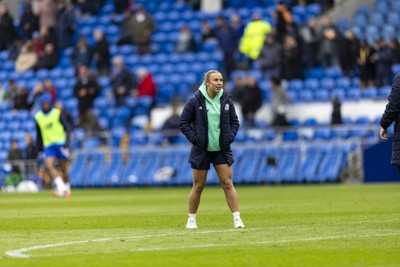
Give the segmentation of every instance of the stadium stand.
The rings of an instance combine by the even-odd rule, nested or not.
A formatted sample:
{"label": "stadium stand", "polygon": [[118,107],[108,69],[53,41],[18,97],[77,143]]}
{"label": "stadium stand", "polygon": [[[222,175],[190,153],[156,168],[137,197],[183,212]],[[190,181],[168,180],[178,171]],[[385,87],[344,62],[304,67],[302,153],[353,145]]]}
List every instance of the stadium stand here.
{"label": "stadium stand", "polygon": [[[78,17],[75,21],[77,30],[73,38],[75,43],[79,36],[85,36],[90,44],[94,43],[92,34],[97,29],[102,29],[110,43],[110,56],[122,56],[129,70],[133,73],[144,66],[153,74],[157,87],[156,101],[158,106],[168,106],[177,97],[183,100],[188,98],[206,70],[223,68],[223,55],[216,42],[200,42],[201,20],[206,20],[215,26],[215,19],[221,15],[229,17],[234,11],[246,25],[255,11],[274,26],[277,22],[273,14],[276,9],[276,0],[260,0],[257,7],[247,7],[245,1],[229,1],[221,12],[209,14],[192,10],[188,4],[180,1],[134,1],[145,7],[157,26],[152,36],[152,53],[139,57],[136,45],[116,45],[121,29],[110,18],[114,10],[113,1],[107,0],[96,16],[90,15]],[[101,93],[94,101],[93,110],[103,134],[99,136],[89,136],[84,128],[74,128],[72,147],[75,151],[71,171],[71,184],[76,187],[171,185],[190,184],[190,167],[176,168],[187,159],[187,143],[181,135],[177,142],[178,156],[169,159],[174,152],[161,146],[164,137],[155,129],[152,133],[146,129],[149,118],[145,118],[152,108],[152,98],[128,96],[125,107],[116,107],[112,96],[111,79],[107,76],[99,76],[98,81],[102,88]],[[367,143],[376,142],[377,136],[373,127],[377,122],[362,116],[348,122],[345,117],[341,126],[331,127],[312,118],[301,121],[297,118],[291,118],[291,129],[272,129],[267,121],[256,122],[261,134],[243,130],[239,131],[236,141],[238,145],[235,152],[238,158],[235,167],[237,183],[276,183],[337,182],[346,165],[347,157],[352,151],[347,144],[361,140]],[[361,90],[359,72],[347,77],[339,67],[316,67],[304,70],[304,79],[294,79],[287,82],[287,90],[293,104],[324,103],[328,105],[332,97],[336,96],[342,101],[385,100],[390,92],[389,84],[380,88],[371,85]],[[73,87],[76,81],[76,71],[71,62],[72,46],[61,51],[58,65],[51,70],[43,69],[36,71],[31,70],[21,73],[15,71],[15,61],[9,59],[9,50],[0,52],[0,78],[3,82],[14,78],[19,86],[25,85],[30,92],[35,84],[47,78],[52,80],[57,91],[57,97],[76,120],[78,116],[78,102],[74,95]],[[342,32],[351,28],[359,39],[365,39],[372,44],[380,38],[390,41],[394,38],[399,39],[400,4],[394,0],[377,1],[374,9],[361,6],[350,21],[342,20],[336,23]],[[0,162],[6,162],[10,139],[17,139],[20,147],[24,147],[23,137],[26,132],[35,136],[34,111],[14,110],[11,102],[0,102]],[[271,100],[272,90],[269,81],[259,69],[259,63],[255,62],[248,70],[235,70],[226,84],[232,85],[236,77],[254,76],[260,86],[265,103]],[[173,50],[179,29],[186,24],[194,34],[199,45],[196,52],[178,54]],[[300,25],[321,14],[321,6],[317,3],[306,5],[294,5],[291,10],[295,22]],[[154,180],[155,173],[164,166],[173,166],[177,171],[167,183],[163,180]],[[215,185],[218,180],[214,172],[207,181]],[[105,146],[113,151],[109,154],[96,151]],[[323,149],[317,145],[322,141],[331,144],[329,148]],[[393,73],[400,72],[400,66],[398,62],[392,66]],[[126,142],[127,158],[119,149]],[[265,142],[265,147],[247,148]],[[122,15],[117,15],[113,18],[117,21],[122,20]],[[289,145],[282,149],[281,144]],[[304,127],[312,131],[304,131]]]}

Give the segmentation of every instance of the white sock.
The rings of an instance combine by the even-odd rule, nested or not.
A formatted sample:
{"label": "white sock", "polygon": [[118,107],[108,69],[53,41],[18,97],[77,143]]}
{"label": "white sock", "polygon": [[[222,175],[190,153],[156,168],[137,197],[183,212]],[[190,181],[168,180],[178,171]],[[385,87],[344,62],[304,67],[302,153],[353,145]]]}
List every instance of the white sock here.
{"label": "white sock", "polygon": [[64,182],[60,176],[58,176],[54,178],[54,183],[56,187],[57,190],[64,191],[66,190],[66,186],[65,186]]}
{"label": "white sock", "polygon": [[72,192],[71,191],[70,183],[68,182],[66,183],[65,184],[67,194],[68,193]]}
{"label": "white sock", "polygon": [[233,212],[232,214],[234,219],[239,218],[240,218],[240,213],[238,210],[237,212]]}
{"label": "white sock", "polygon": [[195,220],[196,220],[196,213],[191,214],[193,213],[188,213],[189,218]]}

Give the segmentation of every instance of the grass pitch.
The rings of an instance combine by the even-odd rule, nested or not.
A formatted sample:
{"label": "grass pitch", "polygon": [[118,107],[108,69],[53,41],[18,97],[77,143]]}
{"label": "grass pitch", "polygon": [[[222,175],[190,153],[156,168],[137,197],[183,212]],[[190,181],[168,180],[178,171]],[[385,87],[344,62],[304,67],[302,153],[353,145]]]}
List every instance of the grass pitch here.
{"label": "grass pitch", "polygon": [[186,230],[188,188],[74,190],[72,200],[52,198],[49,191],[36,194],[0,194],[0,266],[57,266],[114,266],[297,266],[400,266],[400,184],[383,185],[331,185],[309,186],[255,186],[237,187],[242,217],[247,229],[234,229],[232,217],[225,202],[223,191],[218,187],[205,187],[197,218],[198,230]]}

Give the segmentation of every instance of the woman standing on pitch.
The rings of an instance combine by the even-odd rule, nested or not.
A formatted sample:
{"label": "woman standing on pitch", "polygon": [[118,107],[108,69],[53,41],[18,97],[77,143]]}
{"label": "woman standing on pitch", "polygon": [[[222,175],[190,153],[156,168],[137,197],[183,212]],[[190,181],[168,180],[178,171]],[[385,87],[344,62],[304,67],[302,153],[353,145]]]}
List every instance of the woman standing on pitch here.
{"label": "woman standing on pitch", "polygon": [[198,91],[189,99],[184,108],[181,115],[179,125],[181,131],[193,145],[190,153],[189,162],[191,164],[193,176],[193,186],[189,196],[189,216],[186,228],[191,229],[196,229],[196,215],[200,201],[201,194],[204,188],[208,171],[212,162],[218,176],[221,185],[225,193],[227,203],[233,214],[234,224],[235,228],[243,228],[245,227],[240,217],[237,194],[232,182],[232,170],[231,166],[234,162],[232,150],[230,146],[234,139],[239,128],[239,123],[234,106],[231,100],[223,90],[223,79],[221,73],[215,70],[210,70],[205,75],[204,80]]}

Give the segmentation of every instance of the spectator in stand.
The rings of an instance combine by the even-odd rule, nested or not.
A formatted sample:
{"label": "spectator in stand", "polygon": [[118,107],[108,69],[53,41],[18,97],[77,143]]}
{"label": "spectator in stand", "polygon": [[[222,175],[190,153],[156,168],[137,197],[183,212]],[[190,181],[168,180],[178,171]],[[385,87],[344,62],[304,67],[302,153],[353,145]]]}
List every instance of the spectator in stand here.
{"label": "spectator in stand", "polygon": [[340,42],[339,56],[341,69],[342,70],[342,74],[346,76],[352,76],[354,73],[356,65],[359,48],[359,43],[355,35],[349,30],[347,30],[344,35],[344,36]]}
{"label": "spectator in stand", "polygon": [[292,35],[288,35],[284,37],[284,41],[281,52],[281,71],[280,69],[281,76],[284,80],[301,79],[303,78],[303,70],[302,65],[301,52],[296,39]]}
{"label": "spectator in stand", "polygon": [[164,123],[161,128],[161,131],[168,143],[166,144],[175,144],[178,137],[180,132],[179,127],[180,116],[177,109],[176,105],[172,105],[172,111],[170,116]]}
{"label": "spectator in stand", "polygon": [[44,88],[44,91],[50,94],[52,101],[53,105],[56,101],[57,97],[57,91],[51,79],[47,78],[44,82],[43,84]]}
{"label": "spectator in stand", "polygon": [[287,93],[287,92],[282,85],[281,80],[278,76],[274,76],[270,79],[272,95],[270,104],[271,110],[272,120],[275,121],[279,115],[278,112],[279,107],[285,107],[290,101],[290,99]]}
{"label": "spectator in stand", "polygon": [[391,65],[392,67],[393,54],[392,50],[386,42],[382,39],[381,39],[377,41],[377,52],[376,52],[374,57],[376,64],[375,86],[379,88],[390,84],[392,79],[392,72]]}
{"label": "spectator in stand", "polygon": [[8,82],[8,87],[9,91],[8,100],[11,104],[14,103],[14,99],[16,98],[17,94],[17,92],[18,88],[14,79],[9,79]]}
{"label": "spectator in stand", "polygon": [[[137,94],[139,97],[144,96],[150,96],[152,99],[152,103],[151,103],[148,115],[149,117],[149,122],[151,122],[151,112],[152,108],[156,105],[156,85],[153,79],[152,73],[151,75],[146,68],[140,68],[137,72],[137,77],[138,75],[139,79]],[[151,127],[150,123],[147,127],[147,129]]]}
{"label": "spectator in stand", "polygon": [[133,39],[131,25],[132,14],[131,10],[127,9],[123,11],[123,17],[121,21],[118,21],[114,18],[116,18],[115,14],[112,14],[112,19],[113,23],[119,25],[120,27],[120,36],[117,42],[117,45],[133,44]]}
{"label": "spectator in stand", "polygon": [[25,136],[25,159],[30,160],[36,160],[37,158],[37,149],[33,141],[32,135],[28,133]]}
{"label": "spectator in stand", "polygon": [[320,59],[321,63],[324,68],[335,66],[339,66],[339,50],[338,43],[340,40],[340,33],[336,26],[332,22],[328,16],[324,16],[322,20],[323,25],[319,33],[319,42],[320,46],[319,47]]}
{"label": "spectator in stand", "polygon": [[29,96],[28,101],[32,109],[36,111],[41,109],[40,108],[40,104],[39,100],[42,95],[46,93],[48,93],[51,97],[51,103],[54,104],[56,99],[56,90],[52,83],[50,79],[46,79],[44,83],[40,82],[38,82],[32,90]]}
{"label": "spectator in stand", "polygon": [[201,0],[190,0],[186,1],[188,2],[193,10],[198,11],[199,11],[200,7],[200,4]]}
{"label": "spectator in stand", "polygon": [[234,14],[231,16],[230,23],[230,27],[235,31],[238,38],[240,39],[242,36],[244,32],[245,27],[240,18],[241,17],[235,14]]}
{"label": "spectator in stand", "polygon": [[38,157],[37,148],[33,141],[32,135],[28,133],[26,133],[24,139],[25,143],[24,160],[25,158],[26,173],[31,174],[29,175],[37,173],[37,159]]}
{"label": "spectator in stand", "polygon": [[59,56],[57,51],[55,48],[53,43],[48,43],[44,45],[44,50],[43,55],[39,56],[38,62],[35,64],[34,68],[35,70],[44,69],[50,69],[54,68],[57,64],[59,59]]}
{"label": "spectator in stand", "polygon": [[175,51],[178,53],[183,54],[181,53],[195,52],[196,48],[196,44],[195,39],[192,32],[191,31],[188,26],[183,26],[178,34],[175,46]]}
{"label": "spectator in stand", "polygon": [[332,99],[332,111],[331,120],[331,124],[334,125],[342,124],[341,106],[341,102],[339,98],[336,96],[335,95]]}
{"label": "spectator in stand", "polygon": [[290,126],[290,123],[288,121],[286,112],[286,108],[283,106],[278,106],[276,112],[276,114],[272,121],[271,126],[276,127],[285,127]]}
{"label": "spectator in stand", "polygon": [[201,22],[201,30],[200,28],[201,34],[201,39],[203,43],[212,40],[210,41],[215,40],[216,36],[215,31],[211,25],[209,24],[208,20],[204,19]]}
{"label": "spectator in stand", "polygon": [[21,86],[20,85],[17,89],[17,91],[16,95],[13,100],[14,104],[13,109],[16,110],[29,110],[30,108],[30,104],[28,103],[28,99],[29,95],[25,87]]}
{"label": "spectator in stand", "polygon": [[136,80],[134,76],[125,66],[122,57],[118,56],[113,59],[113,67],[114,65],[113,71],[110,76],[111,84],[113,88],[114,97],[116,102],[115,101],[116,106],[125,106],[125,99],[134,92],[137,88],[137,84]]}
{"label": "spectator in stand", "polygon": [[16,61],[17,58],[20,53],[21,49],[24,44],[23,40],[19,39],[16,39],[12,45],[9,49],[7,60],[10,61]]}
{"label": "spectator in stand", "polygon": [[7,90],[0,81],[0,103],[8,101],[9,96],[9,92]]}
{"label": "spectator in stand", "polygon": [[244,79],[240,76],[236,76],[233,82],[234,82],[234,84],[231,92],[231,96],[233,101],[239,103],[241,95],[242,95],[244,90],[245,90],[245,83]]}
{"label": "spectator in stand", "polygon": [[110,67],[110,57],[109,44],[104,34],[101,30],[95,30],[94,35],[95,44],[93,50],[93,58],[96,62],[96,66],[99,77],[100,76],[108,75]]}
{"label": "spectator in stand", "polygon": [[132,36],[134,44],[137,46],[137,53],[140,55],[148,54],[151,53],[151,37],[152,33],[155,29],[155,24],[153,19],[148,15],[144,6],[139,6],[132,19],[130,20],[131,24]]}
{"label": "spectator in stand", "polygon": [[100,92],[100,86],[97,81],[95,77],[90,74],[87,66],[80,66],[78,70],[78,77],[76,82],[74,86],[74,96],[78,99],[79,119],[79,124],[78,126],[87,130],[87,132],[94,132],[99,131],[100,128],[97,121],[97,118],[92,114],[93,102]]}
{"label": "spectator in stand", "polygon": [[315,67],[317,63],[318,40],[318,35],[316,18],[315,20],[314,18],[309,20],[306,24],[300,27],[299,32],[301,43],[302,50],[303,66],[308,69]]}
{"label": "spectator in stand", "polygon": [[74,46],[71,54],[71,58],[72,62],[76,69],[77,71],[80,65],[88,66],[91,64],[92,58],[92,49],[87,42],[87,40],[85,36],[81,36],[78,40],[77,44]]}
{"label": "spectator in stand", "polygon": [[55,34],[58,48],[63,49],[68,47],[72,45],[72,41],[73,35],[75,31],[75,17],[73,8],[71,4],[60,1],[58,4],[58,14],[56,23],[55,28]]}
{"label": "spectator in stand", "polygon": [[231,28],[227,22],[223,17],[217,18],[217,23],[218,27],[216,29],[216,35],[218,42],[218,44],[224,55],[223,63],[224,67],[224,77],[229,81],[231,73],[235,70],[235,55],[238,49],[239,38],[236,32]]}
{"label": "spectator in stand", "polygon": [[271,33],[271,25],[267,22],[262,21],[259,14],[256,13],[252,15],[252,21],[246,25],[244,33],[241,39],[239,48],[240,52],[247,56],[252,64],[253,60],[257,60],[264,44],[265,39],[267,35]]}
{"label": "spectator in stand", "polygon": [[85,15],[93,16],[97,15],[97,13],[98,9],[101,5],[100,1],[96,0],[77,0],[76,8],[77,7],[78,7],[82,15],[87,16]]}
{"label": "spectator in stand", "polygon": [[32,68],[37,64],[38,58],[36,53],[33,49],[32,42],[28,41],[23,45],[15,63],[15,71],[20,72],[24,72]]}
{"label": "spectator in stand", "polygon": [[2,3],[0,3],[0,51],[3,50],[8,49],[12,44],[17,37],[17,33],[14,24],[13,18],[10,14],[6,5]]}
{"label": "spectator in stand", "polygon": [[130,0],[113,0],[115,9],[114,10],[115,13],[117,14],[121,14],[125,12],[127,10],[129,10],[130,6]]}
{"label": "spectator in stand", "polygon": [[54,34],[54,29],[56,25],[58,10],[57,3],[53,0],[41,0],[41,1],[38,6],[37,14],[39,19],[39,26],[41,30],[43,26],[44,27],[48,30],[48,32],[51,40],[53,40]]}
{"label": "spectator in stand", "polygon": [[[42,36],[41,33],[42,32],[34,32],[32,36],[32,41],[31,39],[32,45],[32,47],[37,56],[43,55],[42,54],[44,50],[44,43],[46,42],[45,37],[46,39],[46,36]],[[45,27],[42,28],[45,29]],[[47,32],[47,29],[46,30]]]}
{"label": "spectator in stand", "polygon": [[390,45],[391,48],[393,53],[393,64],[400,64],[400,48],[399,41],[395,38],[391,40]]}
{"label": "spectator in stand", "polygon": [[289,35],[289,26],[293,23],[294,23],[291,13],[288,7],[284,2],[280,1],[279,3],[278,1],[276,12],[275,10],[274,16],[277,22],[276,23],[276,36],[277,40],[279,43],[283,43],[284,39],[284,38],[288,33]]}
{"label": "spectator in stand", "polygon": [[375,61],[374,56],[376,52],[374,48],[370,46],[366,40],[362,40],[360,43],[360,48],[358,54],[357,61],[359,69],[360,67],[360,72],[361,88],[364,88],[370,86],[374,86],[375,84]]}
{"label": "spectator in stand", "polygon": [[19,148],[18,145],[18,141],[14,139],[12,139],[11,142],[11,148],[8,152],[8,160],[12,165],[12,172],[14,173],[21,174],[21,166],[23,158],[22,152]]}
{"label": "spectator in stand", "polygon": [[24,39],[27,40],[31,39],[34,32],[39,31],[39,22],[38,17],[34,14],[33,13],[31,5],[27,5],[24,10],[23,14],[20,20],[19,28],[22,30]]}
{"label": "spectator in stand", "polygon": [[245,128],[254,128],[254,123],[255,115],[256,113],[262,105],[263,100],[261,91],[259,87],[255,78],[251,76],[247,76],[246,79],[245,88],[240,96],[239,105],[240,103],[241,107],[244,123],[243,122]]}
{"label": "spectator in stand", "polygon": [[140,68],[137,72],[138,78],[139,76],[138,92],[138,96],[151,96],[155,101],[156,95],[156,85],[153,79],[152,73],[151,75],[146,68]]}
{"label": "spectator in stand", "polygon": [[275,37],[272,35],[268,35],[265,41],[265,43],[261,51],[259,58],[259,62],[261,71],[263,72],[266,79],[270,79],[273,76],[279,76],[280,74],[279,70],[280,66],[280,64],[281,46],[275,41]]}

